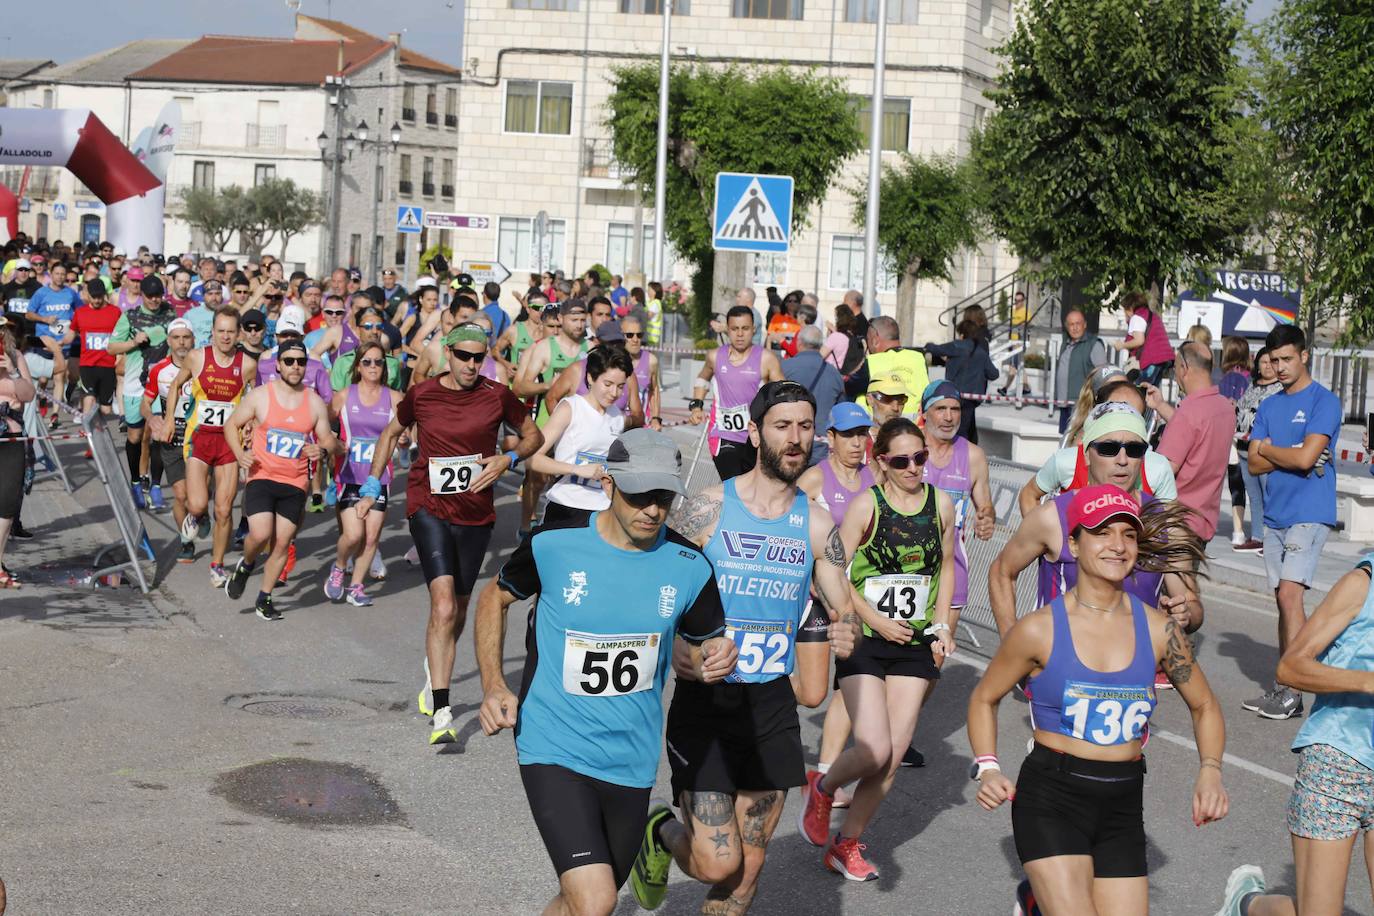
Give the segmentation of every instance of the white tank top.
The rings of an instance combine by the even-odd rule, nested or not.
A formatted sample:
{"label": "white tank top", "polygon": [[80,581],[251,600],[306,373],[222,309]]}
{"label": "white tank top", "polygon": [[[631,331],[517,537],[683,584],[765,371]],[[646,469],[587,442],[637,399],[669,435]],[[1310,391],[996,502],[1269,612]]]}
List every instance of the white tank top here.
{"label": "white tank top", "polygon": [[[569,404],[572,411],[570,422],[555,447],[553,457],[557,461],[573,464],[595,465],[604,463],[611,443],[624,429],[624,415],[613,404],[603,414],[590,404],[585,396],[575,395],[564,399],[560,404]],[[567,507],[602,511],[610,506],[599,479],[563,476],[548,490],[548,499]]]}

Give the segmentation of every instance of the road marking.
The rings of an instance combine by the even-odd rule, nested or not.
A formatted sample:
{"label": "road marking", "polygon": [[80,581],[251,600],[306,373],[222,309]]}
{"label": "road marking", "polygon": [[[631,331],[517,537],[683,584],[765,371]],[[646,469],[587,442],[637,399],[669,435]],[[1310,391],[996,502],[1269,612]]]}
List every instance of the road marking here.
{"label": "road marking", "polygon": [[[1293,788],[1294,781],[1292,777],[1228,752],[1223,755],[1224,762],[1251,773],[1276,782],[1288,788]],[[1191,739],[1151,725],[1149,736],[1197,751],[1197,744]],[[970,657],[966,652],[950,656],[950,661],[968,665],[985,673],[989,663],[975,656]]]}

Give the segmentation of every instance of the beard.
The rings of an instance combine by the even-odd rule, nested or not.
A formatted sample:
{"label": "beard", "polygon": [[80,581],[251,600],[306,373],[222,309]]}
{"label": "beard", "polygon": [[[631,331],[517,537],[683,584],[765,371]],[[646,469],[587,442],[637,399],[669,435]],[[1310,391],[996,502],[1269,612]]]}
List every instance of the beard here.
{"label": "beard", "polygon": [[789,485],[793,485],[806,470],[810,449],[805,449],[798,455],[788,455],[781,451],[773,450],[762,437],[760,437],[759,462],[766,475]]}

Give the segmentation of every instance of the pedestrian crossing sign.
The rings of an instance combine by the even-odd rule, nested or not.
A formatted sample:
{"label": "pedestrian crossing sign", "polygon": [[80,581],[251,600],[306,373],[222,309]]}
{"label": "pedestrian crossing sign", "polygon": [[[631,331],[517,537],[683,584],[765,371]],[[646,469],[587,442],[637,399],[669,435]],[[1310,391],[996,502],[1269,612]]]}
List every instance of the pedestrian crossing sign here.
{"label": "pedestrian crossing sign", "polygon": [[721,172],[716,175],[713,229],[713,247],[718,250],[770,253],[788,253],[792,228],[793,178],[789,176]]}
{"label": "pedestrian crossing sign", "polygon": [[403,233],[420,233],[423,228],[424,210],[419,206],[408,206],[400,205],[397,209],[396,231]]}

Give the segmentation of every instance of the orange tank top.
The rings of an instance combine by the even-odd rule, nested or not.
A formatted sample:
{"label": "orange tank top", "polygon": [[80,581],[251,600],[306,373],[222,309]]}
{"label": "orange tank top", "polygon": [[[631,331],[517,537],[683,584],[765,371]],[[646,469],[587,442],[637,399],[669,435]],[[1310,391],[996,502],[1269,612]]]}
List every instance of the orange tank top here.
{"label": "orange tank top", "polygon": [[303,393],[298,406],[291,408],[284,407],[276,397],[277,383],[267,384],[268,405],[265,419],[255,425],[252,442],[252,453],[255,463],[249,475],[250,480],[269,480],[304,489],[309,485],[309,461],[303,453],[304,446],[313,439],[314,424],[311,414],[308,392]]}

